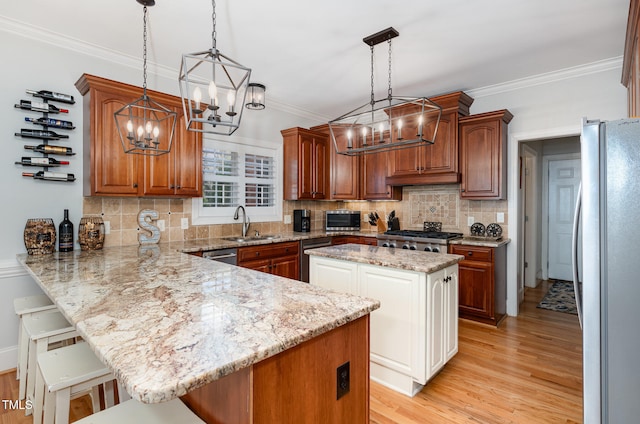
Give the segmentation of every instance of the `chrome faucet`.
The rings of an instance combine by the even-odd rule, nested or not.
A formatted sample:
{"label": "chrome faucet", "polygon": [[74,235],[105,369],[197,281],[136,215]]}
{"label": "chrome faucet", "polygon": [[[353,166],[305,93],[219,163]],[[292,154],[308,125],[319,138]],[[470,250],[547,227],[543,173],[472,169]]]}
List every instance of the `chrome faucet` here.
{"label": "chrome faucet", "polygon": [[242,230],[242,237],[246,237],[250,225],[250,221],[246,214],[245,208],[241,205],[240,205],[236,208],[233,219],[238,221],[239,217],[239,210],[242,210],[243,219]]}

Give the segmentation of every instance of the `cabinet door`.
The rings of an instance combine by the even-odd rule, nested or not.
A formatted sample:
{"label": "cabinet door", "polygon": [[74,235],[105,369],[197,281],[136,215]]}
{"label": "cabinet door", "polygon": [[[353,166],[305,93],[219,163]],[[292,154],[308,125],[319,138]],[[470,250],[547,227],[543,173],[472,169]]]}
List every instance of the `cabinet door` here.
{"label": "cabinet door", "polygon": [[382,152],[380,153],[367,154],[362,157],[362,195],[364,200],[401,200],[401,187],[393,187],[387,184],[386,180],[389,167],[389,152]]}
{"label": "cabinet door", "polygon": [[[412,377],[421,384],[424,384],[425,367],[426,297],[426,279],[425,274],[366,265],[360,265],[359,273],[360,285],[360,295],[379,300],[382,306],[370,314],[371,342],[370,347],[372,361],[405,375]],[[376,377],[372,370],[372,378]]]}
{"label": "cabinet door", "polygon": [[467,314],[489,318],[493,318],[493,278],[494,268],[491,263],[484,262],[464,260],[458,263],[459,267],[459,310],[461,314]]}
{"label": "cabinet door", "polygon": [[300,261],[298,255],[295,255],[272,260],[272,266],[271,273],[276,275],[297,280],[301,279],[300,278]]}
{"label": "cabinet door", "polygon": [[355,263],[310,255],[309,284],[316,285],[328,289],[343,293],[358,294],[358,265]]}
{"label": "cabinet door", "polygon": [[313,152],[313,176],[314,180],[313,189],[313,199],[323,199],[328,198],[329,189],[328,184],[328,165],[329,151],[327,139],[319,137],[314,137]]}
{"label": "cabinet door", "polygon": [[[331,192],[331,199],[340,200],[357,200],[359,195],[359,158],[356,156],[349,156],[336,153],[333,141],[329,138],[331,152],[331,161],[330,166],[331,178],[330,182]],[[340,150],[345,150],[347,146],[348,138],[347,140],[346,130],[335,130],[336,144]]]}
{"label": "cabinet door", "polygon": [[[422,173],[427,174],[454,173],[458,173],[458,142],[457,117],[458,111],[447,113],[443,113],[439,123],[435,140],[434,145],[426,145],[422,147]],[[428,134],[432,133],[435,125],[435,118],[425,122],[426,132]]]}
{"label": "cabinet door", "polygon": [[[179,141],[174,131],[174,139],[169,153],[157,156],[140,156],[144,165],[143,194],[148,196],[153,195],[173,195],[175,192],[175,164]],[[160,128],[161,134],[168,134],[172,129],[166,120],[164,125]]]}
{"label": "cabinet door", "polygon": [[445,326],[445,294],[446,290],[445,275],[445,270],[440,270],[428,275],[427,280],[427,322],[426,326],[427,330],[427,367],[426,380],[430,379],[446,363],[445,350],[446,331]]}
{"label": "cabinet door", "polygon": [[502,165],[499,162],[501,155],[499,141],[499,121],[495,121],[461,126],[462,138],[461,137],[462,179],[463,190],[462,197],[493,197],[498,196],[499,192],[498,168]]}
{"label": "cabinet door", "polygon": [[445,324],[444,328],[445,334],[445,362],[451,359],[458,351],[458,265],[448,267],[445,271],[446,287],[444,300],[445,304],[444,310],[445,318]]}
{"label": "cabinet door", "polygon": [[237,264],[245,268],[267,273],[271,273],[272,265],[272,261],[269,259],[258,259],[260,260],[246,261],[241,264]]}
{"label": "cabinet door", "polygon": [[113,195],[134,196],[138,195],[138,163],[139,155],[131,154],[125,154],[117,129],[114,117],[115,112],[135,99],[128,95],[95,90],[91,90],[91,138],[89,146],[85,143],[85,154],[91,154],[90,162],[91,168],[85,171],[91,174],[91,195]]}
{"label": "cabinet door", "polygon": [[423,154],[423,146],[397,150],[392,152],[390,155],[392,159],[391,176],[396,176],[419,175],[421,163],[420,159]]}
{"label": "cabinet door", "polygon": [[183,111],[181,108],[177,110],[178,114],[176,125],[175,167],[175,194],[179,196],[190,197],[202,197],[202,133],[187,130]]}
{"label": "cabinet door", "polygon": [[314,159],[314,151],[315,145],[313,135],[303,133],[299,135],[299,158],[298,181],[298,199],[313,199],[315,189],[314,184],[314,175],[313,175],[315,166]]}

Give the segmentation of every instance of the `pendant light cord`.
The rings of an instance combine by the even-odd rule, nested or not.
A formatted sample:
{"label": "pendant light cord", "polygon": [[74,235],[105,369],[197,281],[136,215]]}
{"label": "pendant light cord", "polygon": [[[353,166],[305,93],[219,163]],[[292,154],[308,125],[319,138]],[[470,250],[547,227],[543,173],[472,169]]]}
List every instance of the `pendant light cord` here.
{"label": "pendant light cord", "polygon": [[147,14],[148,16],[147,6],[145,5],[143,9],[143,92],[145,99],[147,96]]}
{"label": "pendant light cord", "polygon": [[392,98],[392,83],[391,79],[392,67],[392,46],[391,48],[392,42],[390,37],[388,40],[388,96],[389,102]]}
{"label": "pendant light cord", "polygon": [[216,4],[215,0],[212,0],[212,10],[213,8],[212,15],[212,21],[213,25],[212,30],[212,50],[216,50],[216,35],[217,37],[216,30]]}

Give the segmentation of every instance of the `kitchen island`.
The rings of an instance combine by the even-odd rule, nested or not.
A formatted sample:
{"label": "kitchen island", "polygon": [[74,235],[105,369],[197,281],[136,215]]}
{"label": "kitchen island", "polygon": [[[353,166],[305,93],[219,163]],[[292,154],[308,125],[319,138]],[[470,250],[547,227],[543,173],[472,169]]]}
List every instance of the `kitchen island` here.
{"label": "kitchen island", "polygon": [[308,250],[304,252],[310,256],[310,284],[341,292],[379,299],[382,307],[371,314],[371,379],[392,389],[409,396],[417,394],[429,380],[433,378],[458,351],[458,263],[464,256],[350,244]]}
{"label": "kitchen island", "polygon": [[[284,416],[299,422],[312,421],[319,417],[328,422],[368,422],[369,382],[369,313],[379,307],[379,302],[351,295],[334,293],[296,281],[184,254],[165,244],[147,247],[132,246],[38,256],[18,255],[18,260],[90,345],[99,358],[108,365],[133,399],[147,403],[161,402],[179,397],[206,422],[282,422]],[[336,400],[337,367],[350,363],[350,392]]]}

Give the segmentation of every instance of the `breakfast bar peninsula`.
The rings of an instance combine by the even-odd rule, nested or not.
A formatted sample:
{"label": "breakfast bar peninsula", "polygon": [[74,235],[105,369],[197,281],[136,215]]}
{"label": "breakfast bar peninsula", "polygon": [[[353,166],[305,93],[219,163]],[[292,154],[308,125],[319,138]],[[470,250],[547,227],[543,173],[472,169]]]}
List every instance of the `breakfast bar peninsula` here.
{"label": "breakfast bar peninsula", "polygon": [[369,423],[369,314],[380,306],[378,301],[348,294],[337,293],[297,281],[217,262],[178,252],[175,247],[160,244],[152,247],[134,246],[36,256],[18,255],[19,261],[75,327],[97,355],[113,372],[134,400],[147,403],[163,402],[179,397],[206,422],[260,423],[299,422]]}

